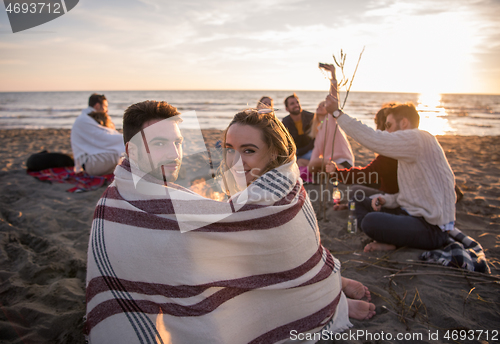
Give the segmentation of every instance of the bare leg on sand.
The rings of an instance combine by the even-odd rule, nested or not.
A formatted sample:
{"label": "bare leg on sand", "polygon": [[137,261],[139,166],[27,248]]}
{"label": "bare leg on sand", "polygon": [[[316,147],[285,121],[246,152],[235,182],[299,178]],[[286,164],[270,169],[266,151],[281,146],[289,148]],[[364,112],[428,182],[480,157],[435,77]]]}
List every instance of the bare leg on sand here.
{"label": "bare leg on sand", "polygon": [[364,248],[364,252],[381,251],[387,251],[394,250],[396,249],[396,245],[382,243],[375,241],[373,241],[365,246]]}
{"label": "bare leg on sand", "polygon": [[308,166],[309,160],[303,159],[299,159],[298,158],[297,163],[299,167],[304,167]]}
{"label": "bare leg on sand", "polygon": [[359,300],[347,299],[348,305],[348,309],[349,317],[354,319],[361,320],[367,320],[373,317],[376,313],[374,304]]}
{"label": "bare leg on sand", "polygon": [[347,297],[352,299],[356,299],[358,300],[364,298],[365,298],[369,301],[371,300],[371,296],[369,291],[368,288],[361,283],[357,281],[343,277],[342,278],[342,289]]}

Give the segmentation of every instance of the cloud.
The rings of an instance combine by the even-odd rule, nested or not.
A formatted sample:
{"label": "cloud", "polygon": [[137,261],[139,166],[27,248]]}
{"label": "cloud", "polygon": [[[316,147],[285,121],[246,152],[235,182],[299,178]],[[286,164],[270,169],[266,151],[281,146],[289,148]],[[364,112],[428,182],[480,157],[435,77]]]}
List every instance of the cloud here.
{"label": "cloud", "polygon": [[[43,68],[58,65],[54,60],[75,61],[68,84],[79,78],[91,80],[89,75],[97,69],[102,83],[128,88],[168,85],[169,89],[186,85],[194,89],[198,85],[220,85],[225,89],[247,79],[258,85],[258,80],[266,80],[262,87],[280,88],[322,88],[324,80],[317,69],[317,62],[332,62],[332,54],[344,49],[348,54],[348,62],[353,69],[362,47],[367,45],[354,88],[368,90],[388,90],[406,91],[424,86],[430,75],[444,86],[444,80],[456,78],[456,84],[471,85],[470,77],[458,77],[456,71],[465,68],[481,70],[482,81],[488,79],[487,70],[498,69],[500,29],[497,23],[500,12],[499,0],[445,0],[441,1],[363,0],[352,1],[258,0],[236,2],[228,0],[193,0],[174,2],[155,0],[83,0],[67,15],[23,35],[0,35],[1,60],[0,77],[6,75],[7,65],[12,66],[9,75],[15,74],[16,68],[12,61],[31,66],[31,73],[44,75]],[[0,14],[0,29],[8,24]],[[66,69],[59,79],[69,78]],[[45,63],[36,68],[36,62],[41,59]]]}

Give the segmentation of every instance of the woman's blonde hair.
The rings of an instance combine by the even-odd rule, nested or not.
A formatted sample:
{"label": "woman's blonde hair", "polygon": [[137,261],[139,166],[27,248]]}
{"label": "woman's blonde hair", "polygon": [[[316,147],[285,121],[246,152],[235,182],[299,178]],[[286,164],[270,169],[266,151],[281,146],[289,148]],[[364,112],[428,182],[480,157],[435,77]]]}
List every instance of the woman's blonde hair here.
{"label": "woman's blonde hair", "polygon": [[[315,112],[310,129],[307,135],[313,139],[315,139],[319,130],[320,121],[317,115]],[[327,116],[329,116],[328,112],[324,117],[324,120],[326,120]],[[323,101],[318,104],[324,103],[326,101]]]}
{"label": "woman's blonde hair", "polygon": [[[236,114],[226,129],[223,134],[223,147],[226,147],[226,139],[228,130],[233,124],[248,125],[260,130],[262,134],[262,138],[269,148],[271,155],[277,157],[271,160],[264,170],[261,175],[277,167],[293,161],[296,153],[296,147],[293,139],[286,128],[279,119],[275,116],[274,112],[266,113],[262,113],[255,109],[248,109]],[[223,164],[225,167],[226,161],[226,155],[224,150],[223,157]]]}
{"label": "woman's blonde hair", "polygon": [[[262,96],[264,97],[261,97],[257,104],[257,109],[271,108],[272,110],[274,107],[274,101],[271,97],[267,96]],[[269,99],[270,103],[270,106],[268,106],[262,102],[267,99],[268,99]]]}

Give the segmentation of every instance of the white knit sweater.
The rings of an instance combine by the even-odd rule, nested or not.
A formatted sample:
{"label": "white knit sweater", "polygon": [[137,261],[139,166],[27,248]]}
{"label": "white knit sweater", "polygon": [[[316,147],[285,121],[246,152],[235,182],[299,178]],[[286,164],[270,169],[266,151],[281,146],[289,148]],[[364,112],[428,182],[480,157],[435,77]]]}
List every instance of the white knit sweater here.
{"label": "white knit sweater", "polygon": [[385,207],[391,208],[402,207],[412,216],[421,216],[429,223],[435,225],[444,225],[455,220],[455,204],[456,200],[454,175],[442,148],[434,136],[427,132],[417,129],[402,130],[391,133],[372,129],[350,116],[343,114],[337,120],[339,124],[346,133],[362,145],[375,152],[398,160],[398,174],[399,193],[392,195],[384,195],[386,202]]}

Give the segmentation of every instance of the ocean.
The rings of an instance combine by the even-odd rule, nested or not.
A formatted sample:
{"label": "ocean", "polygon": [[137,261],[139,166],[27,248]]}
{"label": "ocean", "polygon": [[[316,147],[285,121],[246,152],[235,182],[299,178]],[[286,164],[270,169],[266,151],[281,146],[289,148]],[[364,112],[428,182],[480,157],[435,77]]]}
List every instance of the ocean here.
{"label": "ocean", "polygon": [[[375,92],[350,92],[344,108],[345,112],[374,128],[373,117],[383,103],[396,101],[401,102],[414,102],[421,116],[421,129],[426,130],[435,135],[474,135],[481,136],[500,135],[500,95],[450,94],[389,93]],[[106,91],[105,94],[109,103],[109,112],[117,128],[121,128],[123,111],[131,104],[146,100],[164,100],[175,106],[183,113],[194,111],[202,129],[224,129],[236,113],[247,108],[254,108],[261,97],[265,95],[274,99],[277,117],[281,119],[288,114],[284,108],[283,101],[292,91]],[[91,92],[12,92],[0,93],[0,128],[4,129],[23,128],[27,129],[60,128],[70,129],[75,119],[86,105]],[[314,112],[318,103],[325,99],[326,91],[296,91],[303,109]],[[346,93],[341,93],[340,97],[342,102]]]}

